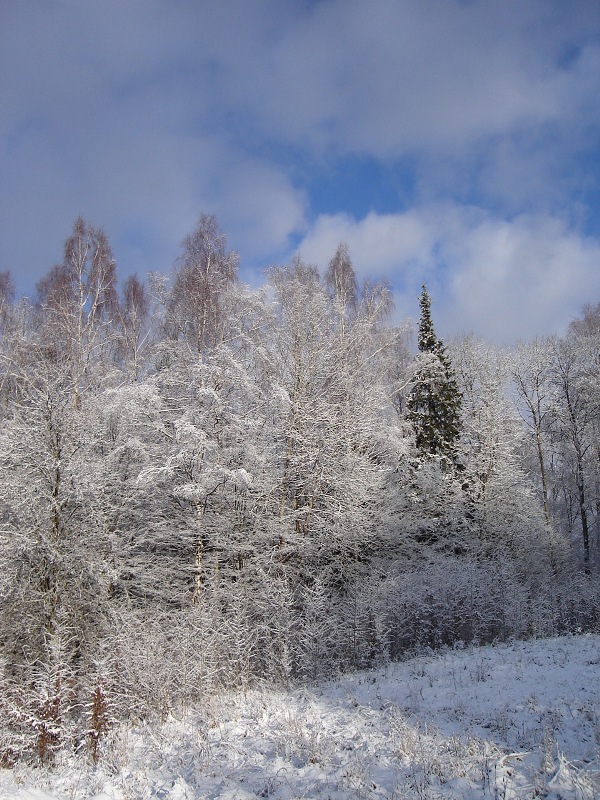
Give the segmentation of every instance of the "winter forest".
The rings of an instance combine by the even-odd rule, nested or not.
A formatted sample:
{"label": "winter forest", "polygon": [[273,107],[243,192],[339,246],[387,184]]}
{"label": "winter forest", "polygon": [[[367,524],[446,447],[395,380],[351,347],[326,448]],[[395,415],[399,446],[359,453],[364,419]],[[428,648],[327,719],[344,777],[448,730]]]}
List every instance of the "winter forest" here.
{"label": "winter forest", "polygon": [[122,284],[104,231],[78,218],[64,248],[64,259],[39,282],[32,300],[16,300],[9,273],[0,275],[0,763],[51,763],[58,750],[85,748],[97,762],[107,733],[116,722],[160,719],[223,688],[282,687],[385,663],[446,646],[488,643],[600,630],[600,304],[584,309],[565,335],[529,341],[507,350],[469,336],[443,343],[435,331],[435,299],[423,286],[418,327],[391,324],[391,291],[385,283],[358,283],[348,248],[342,242],[322,271],[300,259],[265,270],[263,288],[252,289],[238,282],[238,262],[215,218],[204,214],[185,240],[171,276],[128,277]]}

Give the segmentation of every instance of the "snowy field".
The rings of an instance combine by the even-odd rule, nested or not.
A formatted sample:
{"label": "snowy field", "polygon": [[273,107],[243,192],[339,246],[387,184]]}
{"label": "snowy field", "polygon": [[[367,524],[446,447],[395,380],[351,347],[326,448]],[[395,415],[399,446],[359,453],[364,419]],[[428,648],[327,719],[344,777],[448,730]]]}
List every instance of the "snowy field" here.
{"label": "snowy field", "polygon": [[229,800],[315,798],[338,800],[349,798],[459,798],[463,800],[543,797],[560,800],[600,798],[600,636],[581,636],[448,652],[349,676],[333,682],[291,692],[253,691],[244,695],[208,698],[204,708],[169,718],[163,724],[114,732],[98,768],[80,759],[66,759],[49,771],[20,768],[0,771],[0,797],[27,800],[95,798],[99,800],[223,798]]}

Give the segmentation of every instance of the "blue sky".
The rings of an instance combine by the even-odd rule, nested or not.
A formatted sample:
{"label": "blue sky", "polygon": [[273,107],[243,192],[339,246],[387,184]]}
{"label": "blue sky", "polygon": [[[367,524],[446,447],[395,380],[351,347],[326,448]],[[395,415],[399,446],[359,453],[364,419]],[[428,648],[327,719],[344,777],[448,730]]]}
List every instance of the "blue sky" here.
{"label": "blue sky", "polygon": [[0,270],[11,269],[20,292],[32,295],[36,281],[61,257],[62,246],[78,213],[107,231],[121,274],[169,271],[201,212],[214,213],[240,256],[242,278],[258,286],[262,267],[287,261],[296,251],[323,269],[340,241],[347,241],[358,276],[386,276],[394,288],[397,320],[417,316],[419,285],[428,282],[437,330],[443,337],[468,332],[502,343],[563,330],[586,302],[600,302],[600,2],[594,0],[159,0],[0,0]]}

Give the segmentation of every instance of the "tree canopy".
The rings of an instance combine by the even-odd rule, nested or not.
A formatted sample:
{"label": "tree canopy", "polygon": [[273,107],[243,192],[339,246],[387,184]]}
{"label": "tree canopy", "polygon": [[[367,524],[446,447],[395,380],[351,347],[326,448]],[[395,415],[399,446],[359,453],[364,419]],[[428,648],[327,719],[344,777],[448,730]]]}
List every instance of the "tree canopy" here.
{"label": "tree canopy", "polygon": [[419,302],[421,311],[418,334],[418,344],[419,354],[415,360],[415,367],[411,390],[408,399],[408,418],[414,428],[417,446],[421,452],[430,456],[444,456],[454,461],[457,457],[456,449],[461,429],[461,394],[442,340],[436,336],[431,316],[431,300],[424,284]]}

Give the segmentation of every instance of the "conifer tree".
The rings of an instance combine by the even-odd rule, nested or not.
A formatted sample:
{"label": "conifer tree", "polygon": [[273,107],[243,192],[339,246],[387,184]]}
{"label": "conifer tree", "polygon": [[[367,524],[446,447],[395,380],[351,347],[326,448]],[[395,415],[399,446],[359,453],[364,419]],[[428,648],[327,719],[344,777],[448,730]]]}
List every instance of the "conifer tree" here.
{"label": "conifer tree", "polygon": [[422,453],[433,456],[444,456],[456,461],[456,447],[460,432],[461,396],[451,365],[443,343],[436,335],[431,317],[431,300],[424,284],[419,302],[421,311],[418,341],[419,353],[415,360],[415,371],[411,389],[408,399],[408,418],[415,430],[417,446]]}

